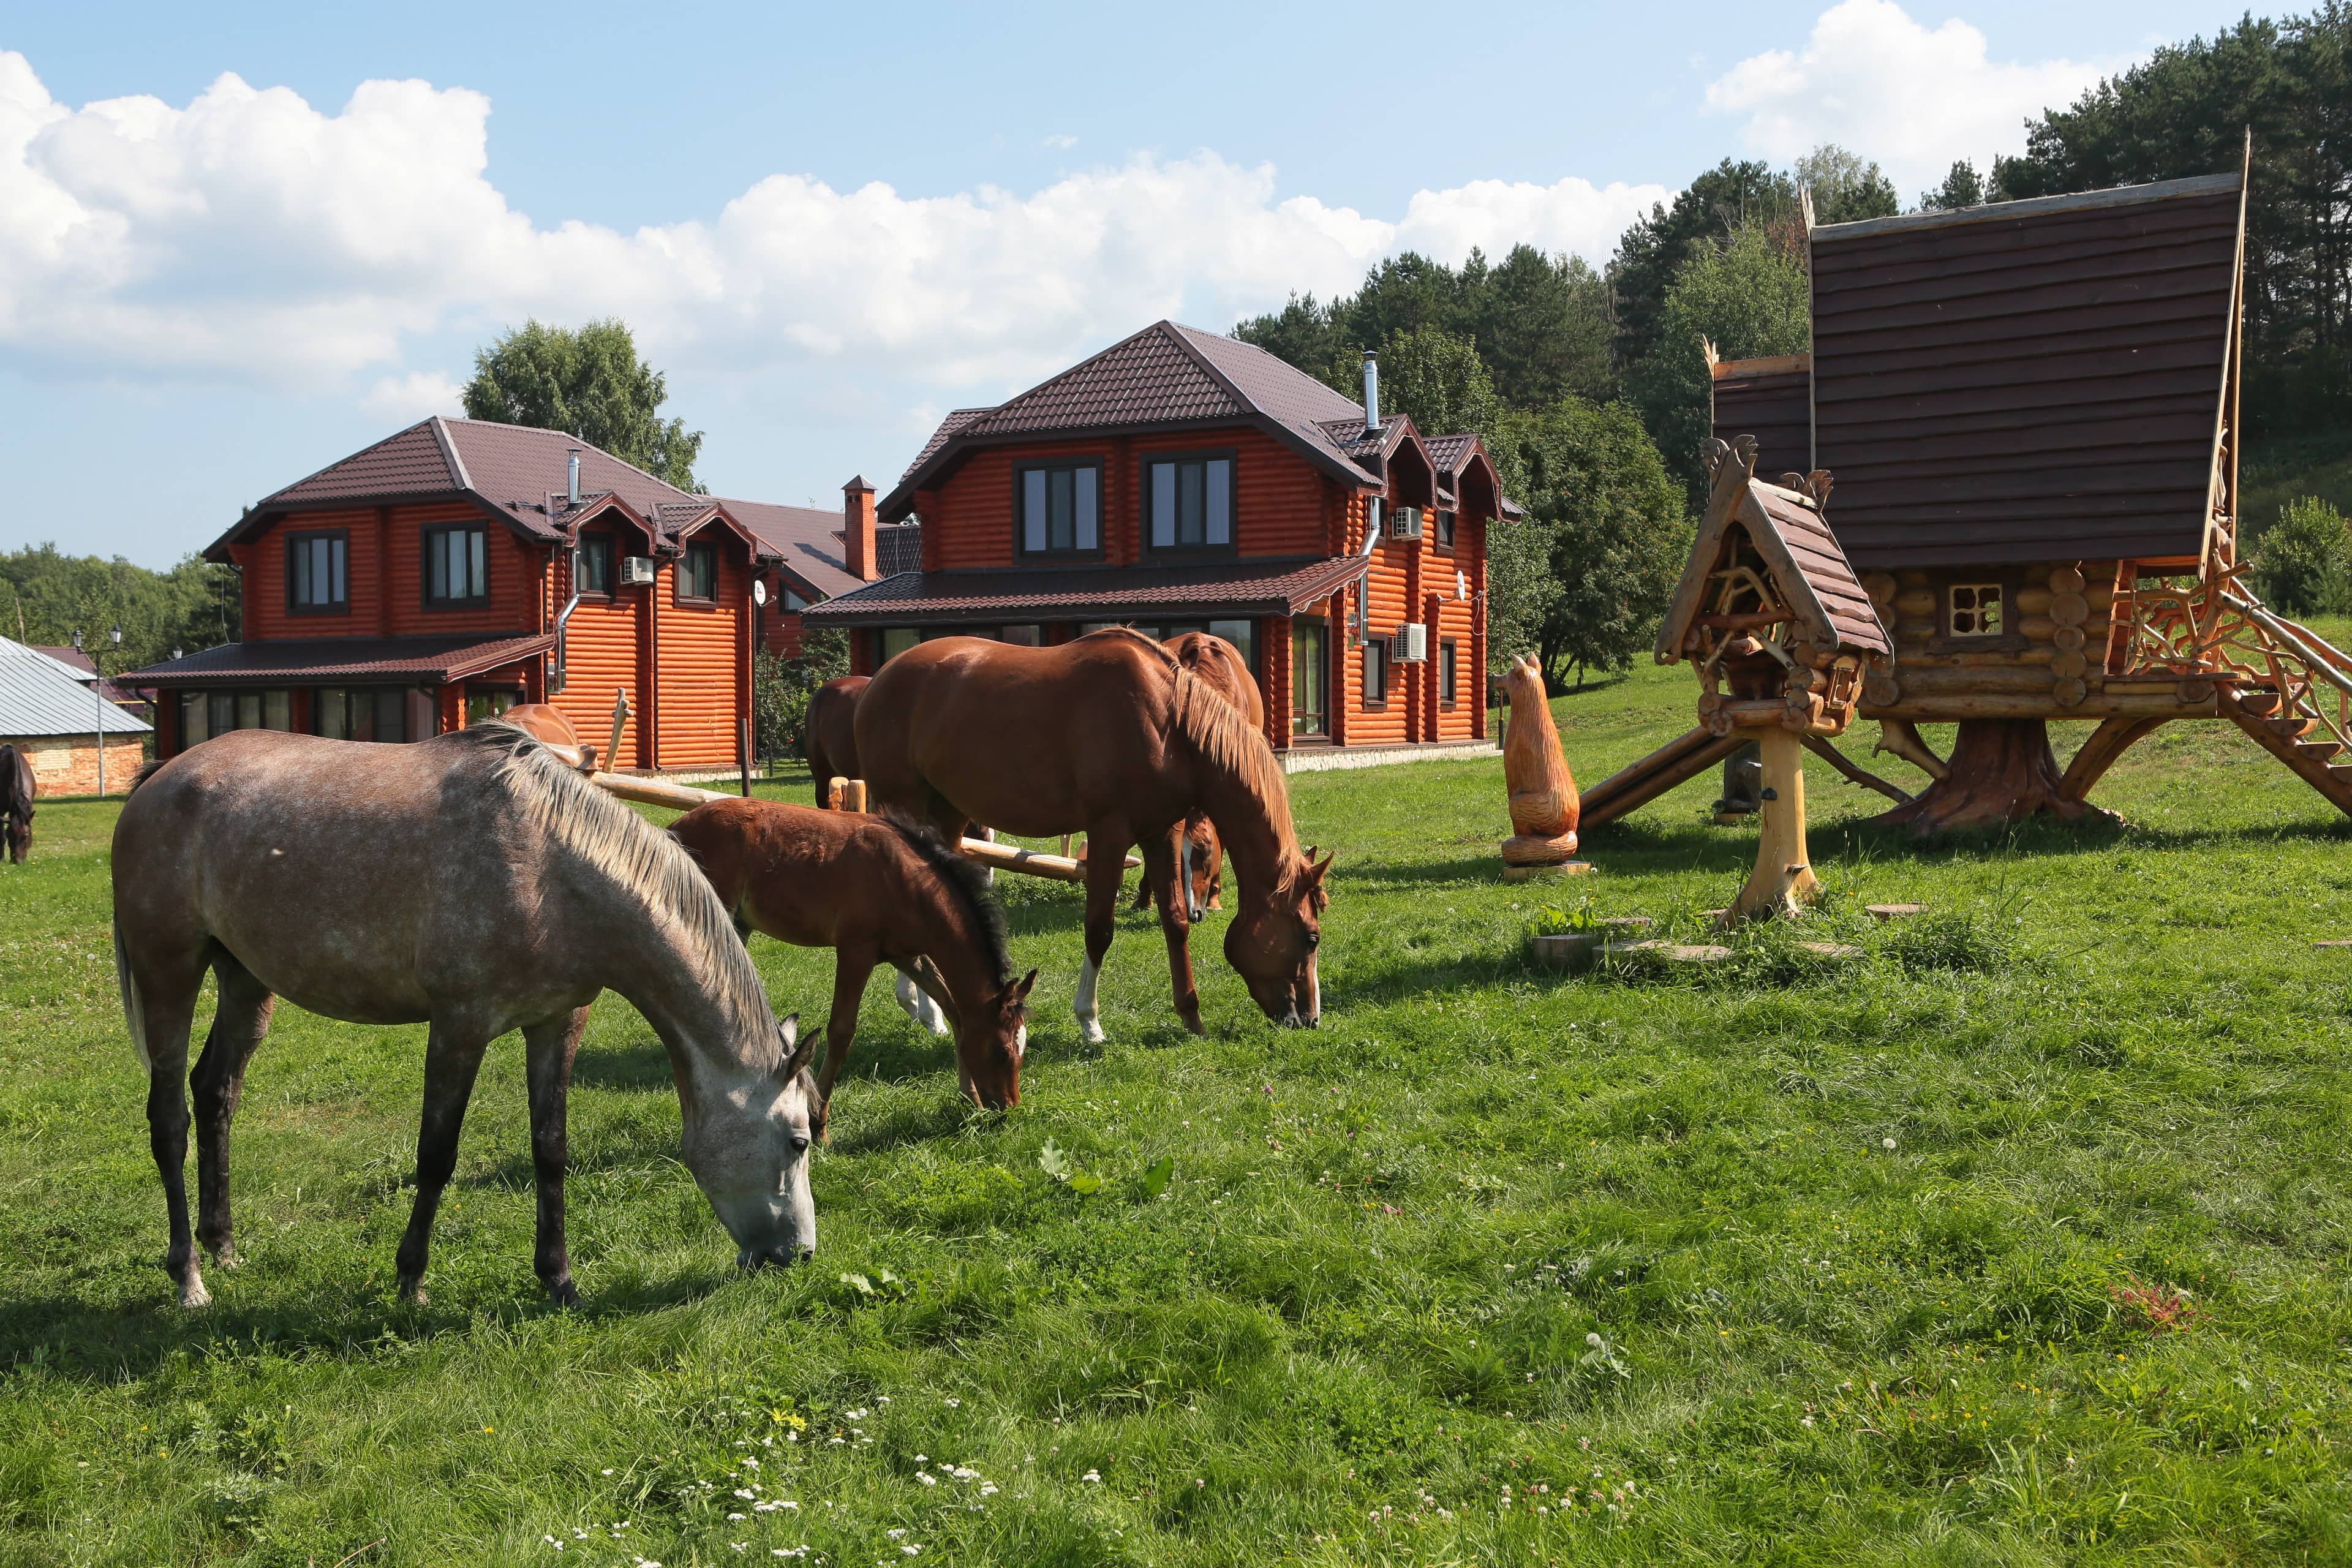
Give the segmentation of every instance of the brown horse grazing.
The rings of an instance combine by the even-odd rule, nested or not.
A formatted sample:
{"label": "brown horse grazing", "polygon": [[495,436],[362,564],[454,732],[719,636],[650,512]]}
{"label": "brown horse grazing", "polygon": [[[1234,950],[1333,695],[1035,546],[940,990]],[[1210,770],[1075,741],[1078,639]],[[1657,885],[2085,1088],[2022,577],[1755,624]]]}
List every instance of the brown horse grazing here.
{"label": "brown horse grazing", "polygon": [[0,837],[4,837],[8,859],[19,865],[26,859],[32,842],[32,823],[35,814],[36,783],[28,757],[18,746],[0,744]]}
{"label": "brown horse grazing", "polygon": [[147,1117],[171,1219],[170,1271],[187,1308],[209,1301],[192,1244],[184,1187],[188,1032],[206,969],[218,982],[217,1013],[194,1074],[200,1214],[195,1234],[225,1268],[234,1262],[227,1140],[247,1062],[267,1032],[277,995],[347,1023],[429,1023],[415,1209],[396,1257],[401,1294],[419,1299],[435,1214],[453,1168],[463,1114],[488,1042],[519,1026],[525,1037],[537,1206],[536,1272],[560,1304],[577,1302],[564,1238],[565,1106],[572,1065],[592,1002],[608,986],[637,1006],[667,1047],[683,1112],[683,1158],[749,1267],[808,1256],[816,1237],[806,1153],[817,1089],[807,1070],[814,1039],[795,1046],[794,1019],[778,1025],[751,960],[708,882],[676,842],[508,724],[486,724],[412,744],[367,744],[265,731],[236,731],[142,772],[119,818],[112,846],[116,964],[131,1040],[150,1075]]}
{"label": "brown horse grazing", "polygon": [[[1239,648],[1213,634],[1191,632],[1163,640],[1163,644],[1181,663],[1231,701],[1261,733],[1265,726],[1265,707],[1258,685]],[[1204,814],[1195,811],[1186,820],[1183,854],[1180,862],[1189,918],[1197,924],[1205,910],[1222,910],[1222,849],[1213,826]],[[1154,894],[1148,878],[1140,879],[1133,908],[1148,908]]]}
{"label": "brown horse grazing", "polygon": [[954,1021],[961,1093],[984,1108],[1000,1110],[1017,1103],[1019,1069],[1026,1044],[1025,1005],[1037,972],[1013,979],[1003,911],[973,863],[950,849],[931,830],[871,815],[820,810],[765,800],[728,798],[697,806],[668,827],[701,867],[740,931],[756,930],[789,944],[835,949],[836,973],[825,1056],[819,1077],[816,1124],[822,1136],[834,1084],[852,1048],[863,991],[875,966],[886,962],[921,977]]}
{"label": "brown horse grazing", "polygon": [[814,779],[816,805],[821,808],[828,805],[828,784],[833,776],[859,778],[855,732],[855,714],[858,700],[871,679],[864,676],[846,676],[824,682],[810,697],[804,717],[803,748]]}
{"label": "brown horse grazing", "polygon": [[1101,1040],[1096,994],[1101,963],[1111,941],[1126,848],[1140,844],[1168,943],[1177,1010],[1189,1029],[1202,1033],[1187,942],[1190,912],[1174,894],[1181,824],[1197,808],[1213,821],[1236,870],[1241,905],[1224,937],[1225,954],[1263,1011],[1278,1024],[1312,1026],[1320,1017],[1316,958],[1328,864],[1302,858],[1293,835],[1284,775],[1262,732],[1157,642],[1118,627],[1042,649],[963,637],[928,640],[889,660],[858,700],[857,752],[877,809],[895,809],[928,821],[952,843],[971,821],[1025,837],[1087,832],[1087,955],[1075,1005],[1085,1039]]}

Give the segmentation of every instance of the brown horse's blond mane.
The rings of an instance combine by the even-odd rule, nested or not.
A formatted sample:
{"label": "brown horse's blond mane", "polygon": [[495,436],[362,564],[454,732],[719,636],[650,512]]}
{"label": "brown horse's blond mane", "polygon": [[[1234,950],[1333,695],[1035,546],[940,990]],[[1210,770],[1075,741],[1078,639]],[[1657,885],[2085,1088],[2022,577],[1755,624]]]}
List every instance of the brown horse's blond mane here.
{"label": "brown horse's blond mane", "polygon": [[1171,658],[1173,666],[1175,729],[1211,766],[1231,773],[1239,784],[1262,802],[1277,836],[1285,868],[1299,858],[1287,800],[1286,781],[1279,763],[1263,733],[1210,683]]}
{"label": "brown horse's blond mane", "polygon": [[735,1026],[736,1043],[764,1041],[765,1057],[744,1065],[772,1069],[781,1059],[782,1043],[763,986],[742,942],[706,876],[677,840],[562,763],[538,740],[515,726],[489,723],[456,732],[499,756],[491,777],[509,793],[528,822],[646,907],[657,921],[682,935],[701,987],[723,1008]]}

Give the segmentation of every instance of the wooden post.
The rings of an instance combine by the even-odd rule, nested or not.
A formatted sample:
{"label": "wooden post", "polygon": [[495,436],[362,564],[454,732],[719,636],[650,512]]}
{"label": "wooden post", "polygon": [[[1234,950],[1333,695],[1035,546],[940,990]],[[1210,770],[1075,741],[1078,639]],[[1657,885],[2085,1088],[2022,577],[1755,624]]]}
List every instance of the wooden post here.
{"label": "wooden post", "polygon": [[631,711],[625,689],[617,689],[612,716],[610,743],[605,752],[605,765],[608,771],[617,770],[620,764],[621,752],[620,749],[623,731]]}
{"label": "wooden post", "polygon": [[739,728],[739,762],[740,773],[740,795],[747,799],[751,795],[751,721],[747,717],[740,721]]}
{"label": "wooden post", "polygon": [[847,810],[864,815],[867,810],[867,790],[866,781],[861,778],[848,779],[846,786]]}
{"label": "wooden post", "polygon": [[1764,915],[1795,916],[1819,896],[1819,882],[1811,868],[1806,838],[1806,815],[1801,763],[1804,747],[1801,736],[1789,729],[1777,725],[1758,731],[1762,764],[1759,846],[1756,864],[1744,888],[1722,918],[1727,924]]}

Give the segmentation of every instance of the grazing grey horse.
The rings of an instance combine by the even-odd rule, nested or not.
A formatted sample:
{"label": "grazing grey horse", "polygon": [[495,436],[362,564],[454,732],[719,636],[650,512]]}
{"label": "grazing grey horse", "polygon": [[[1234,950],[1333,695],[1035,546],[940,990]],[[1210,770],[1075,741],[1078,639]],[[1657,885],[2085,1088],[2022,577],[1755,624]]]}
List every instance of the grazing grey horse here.
{"label": "grazing grey horse", "polygon": [[36,784],[29,759],[18,746],[0,744],[0,836],[11,862],[20,864],[26,859],[32,842],[31,826],[35,811]]}
{"label": "grazing grey horse", "polygon": [[806,1070],[815,1037],[795,1048],[795,1019],[778,1025],[748,953],[707,880],[675,840],[560,763],[520,729],[494,723],[407,745],[348,742],[268,731],[236,731],[141,773],[112,842],[116,961],[131,1040],[149,1072],[148,1123],[171,1218],[170,1271],[186,1308],[208,1302],[192,1243],[184,1179],[189,1114],[185,1092],[191,1018],[206,969],[217,977],[218,1010],[194,1072],[201,1240],[225,1268],[235,1261],[228,1190],[228,1135],[247,1061],[267,1032],[276,995],[347,1023],[429,1023],[415,1206],[396,1258],[401,1294],[419,1300],[434,1217],[453,1168],[462,1117],[488,1042],[519,1026],[524,1035],[538,1208],[535,1270],[560,1304],[576,1303],[564,1238],[565,1104],[572,1065],[592,1002],[610,987],[641,1011],[667,1047],[683,1112],[684,1160],[749,1267],[808,1256],[816,1237],[806,1158],[815,1085]]}

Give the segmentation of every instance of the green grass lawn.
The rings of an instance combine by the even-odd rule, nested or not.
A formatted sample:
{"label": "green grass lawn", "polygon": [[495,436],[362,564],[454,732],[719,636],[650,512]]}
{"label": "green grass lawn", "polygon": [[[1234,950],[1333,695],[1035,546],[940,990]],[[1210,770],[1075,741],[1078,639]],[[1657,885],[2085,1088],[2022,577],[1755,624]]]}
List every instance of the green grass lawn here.
{"label": "green grass lawn", "polygon": [[[1504,790],[1493,759],[1296,778],[1300,836],[1338,852],[1318,1032],[1272,1030],[1218,956],[1223,915],[1195,941],[1209,1039],[1181,1033],[1149,917],[1124,912],[1103,989],[1108,1047],[1080,1047],[1068,1006],[1082,949],[1075,889],[1007,877],[1017,959],[1042,968],[1023,1106],[999,1120],[959,1102],[950,1051],[908,1026],[880,980],[814,1175],[823,1239],[814,1265],[747,1278],[676,1155],[678,1114],[661,1048],[625,1005],[600,1004],[572,1097],[572,1242],[583,1310],[551,1310],[530,1273],[531,1207],[520,1043],[502,1042],[485,1068],[421,1308],[393,1300],[393,1253],[408,1208],[424,1030],[351,1027],[285,1010],[251,1070],[235,1151],[242,1269],[210,1272],[214,1308],[183,1315],[160,1268],[164,1223],[108,947],[107,805],[47,806],[37,860],[0,882],[0,1564],[65,1563],[2342,1563],[2352,1559],[2352,1304],[2346,1255],[2352,952],[2311,944],[2352,934],[2352,826],[2235,731],[2206,723],[2163,731],[2124,759],[2100,795],[2132,822],[1923,849],[1863,825],[1881,802],[1809,760],[1815,856],[1832,895],[1813,926],[1869,949],[1861,963],[1828,969],[1768,931],[1718,971],[1564,977],[1526,967],[1521,937],[1548,900],[1683,921],[1730,897],[1753,857],[1753,831],[1706,825],[1709,776],[1588,837],[1595,877],[1534,888],[1498,881]],[[1689,673],[1647,669],[1556,704],[1573,767],[1594,782],[1691,722]],[[777,1004],[821,1024],[831,959],[753,940]],[[1927,920],[1882,929],[1857,911],[1868,901],[1927,902]]]}

